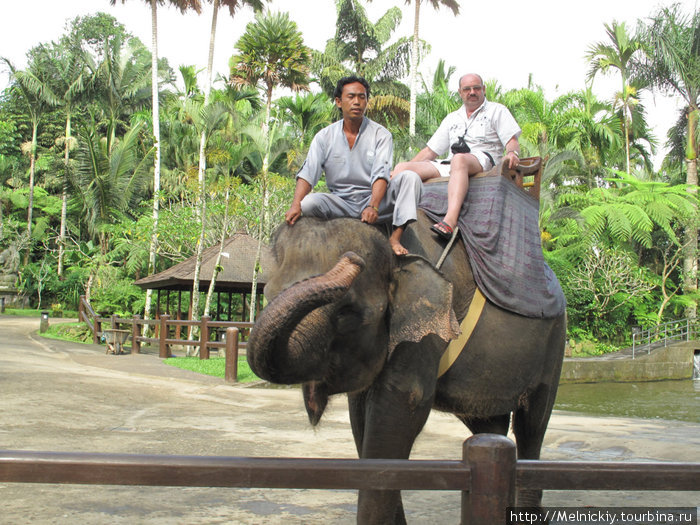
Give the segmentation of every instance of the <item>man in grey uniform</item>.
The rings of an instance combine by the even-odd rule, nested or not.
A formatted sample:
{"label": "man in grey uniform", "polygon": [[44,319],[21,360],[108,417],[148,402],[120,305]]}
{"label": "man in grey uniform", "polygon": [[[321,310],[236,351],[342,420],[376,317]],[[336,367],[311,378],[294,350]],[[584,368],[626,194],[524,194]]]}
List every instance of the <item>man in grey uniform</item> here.
{"label": "man in grey uniform", "polygon": [[[365,117],[369,94],[369,85],[365,79],[354,76],[342,78],[337,84],[334,94],[336,106],[340,109],[343,118],[320,131],[313,139],[305,162],[298,174],[293,201],[285,216],[286,222],[291,226],[303,215],[325,218],[354,217],[369,224],[391,222],[394,227],[389,240],[393,251],[397,256],[409,253],[399,241],[407,223],[417,218],[417,206],[421,196],[422,182],[417,173],[407,172],[390,180],[393,152],[393,140],[390,132],[379,124]],[[331,193],[310,193],[320,179],[322,172],[326,174],[326,182]]]}

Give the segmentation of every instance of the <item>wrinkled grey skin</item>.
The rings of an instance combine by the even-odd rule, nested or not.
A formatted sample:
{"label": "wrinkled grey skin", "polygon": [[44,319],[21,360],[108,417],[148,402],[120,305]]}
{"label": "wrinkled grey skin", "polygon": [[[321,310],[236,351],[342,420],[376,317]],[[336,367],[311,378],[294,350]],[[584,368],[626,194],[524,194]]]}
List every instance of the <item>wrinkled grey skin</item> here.
{"label": "wrinkled grey skin", "polygon": [[[489,432],[507,434],[511,412],[519,459],[538,459],[557,389],[565,343],[565,317],[547,320],[526,318],[503,310],[487,302],[477,326],[456,363],[438,380],[438,363],[448,341],[459,333],[456,320],[465,317],[475,286],[463,245],[457,242],[439,272],[433,268],[445,245],[428,230],[431,223],[422,213],[406,230],[401,241],[413,255],[395,258],[385,237],[378,229],[353,219],[319,220],[305,217],[292,227],[283,224],[276,233],[272,245],[277,265],[264,291],[269,303],[257,320],[246,349],[251,369],[260,377],[276,383],[303,385],[304,400],[312,425],[318,423],[330,395],[347,392],[353,433],[360,458],[406,459],[432,408],[453,413],[474,433]],[[399,491],[359,491],[357,523],[406,523]],[[518,505],[540,506],[541,492],[518,493]]]}

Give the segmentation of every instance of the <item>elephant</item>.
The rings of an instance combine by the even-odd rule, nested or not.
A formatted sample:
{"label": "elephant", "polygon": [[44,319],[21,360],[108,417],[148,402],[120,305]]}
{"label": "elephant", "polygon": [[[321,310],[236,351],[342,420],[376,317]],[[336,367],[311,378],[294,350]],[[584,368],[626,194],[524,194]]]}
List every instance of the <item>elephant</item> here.
{"label": "elephant", "polygon": [[[470,339],[452,366],[438,379],[438,364],[449,341],[460,331],[457,321],[465,317],[476,287],[464,244],[456,242],[439,270],[434,267],[446,244],[429,231],[432,221],[420,210],[418,219],[407,226],[401,241],[411,254],[395,257],[382,229],[350,218],[323,220],[304,217],[291,227],[283,223],[274,234],[271,244],[274,268],[264,290],[268,302],[251,331],[246,351],[250,367],[257,376],[277,384],[301,384],[305,406],[312,426],[318,424],[330,396],[347,392],[352,433],[360,458],[406,459],[432,408],[454,414],[474,433],[507,434],[512,416],[518,458],[538,459],[556,394],[565,347],[566,313],[551,319],[526,317],[512,313],[487,301]],[[400,491],[358,491],[357,523],[406,523]],[[535,507],[541,505],[541,491],[520,491],[517,496],[519,506]]]}

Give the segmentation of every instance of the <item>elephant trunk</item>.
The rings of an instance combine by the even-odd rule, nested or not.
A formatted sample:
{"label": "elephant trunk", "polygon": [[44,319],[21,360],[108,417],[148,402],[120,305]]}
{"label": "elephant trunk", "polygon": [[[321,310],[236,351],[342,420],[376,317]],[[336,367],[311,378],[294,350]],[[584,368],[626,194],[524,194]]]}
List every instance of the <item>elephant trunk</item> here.
{"label": "elephant trunk", "polygon": [[332,338],[332,327],[330,321],[331,308],[325,306],[335,302],[343,296],[364,267],[364,260],[353,252],[346,252],[335,266],[325,274],[300,281],[282,292],[270,303],[260,315],[250,335],[247,347],[248,361],[253,372],[260,377],[275,383],[290,384],[321,379],[326,366],[325,353],[320,346],[327,347]]}

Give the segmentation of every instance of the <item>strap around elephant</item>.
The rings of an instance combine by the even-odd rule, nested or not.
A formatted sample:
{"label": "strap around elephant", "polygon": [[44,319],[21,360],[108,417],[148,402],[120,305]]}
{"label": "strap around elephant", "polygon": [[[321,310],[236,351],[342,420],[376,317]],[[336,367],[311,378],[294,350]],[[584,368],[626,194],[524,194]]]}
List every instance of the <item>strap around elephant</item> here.
{"label": "strap around elephant", "polygon": [[459,356],[470,338],[483,310],[485,303],[485,298],[477,286],[467,313],[460,325],[461,332],[457,339],[452,340],[445,351],[439,363],[438,378],[445,374]]}

